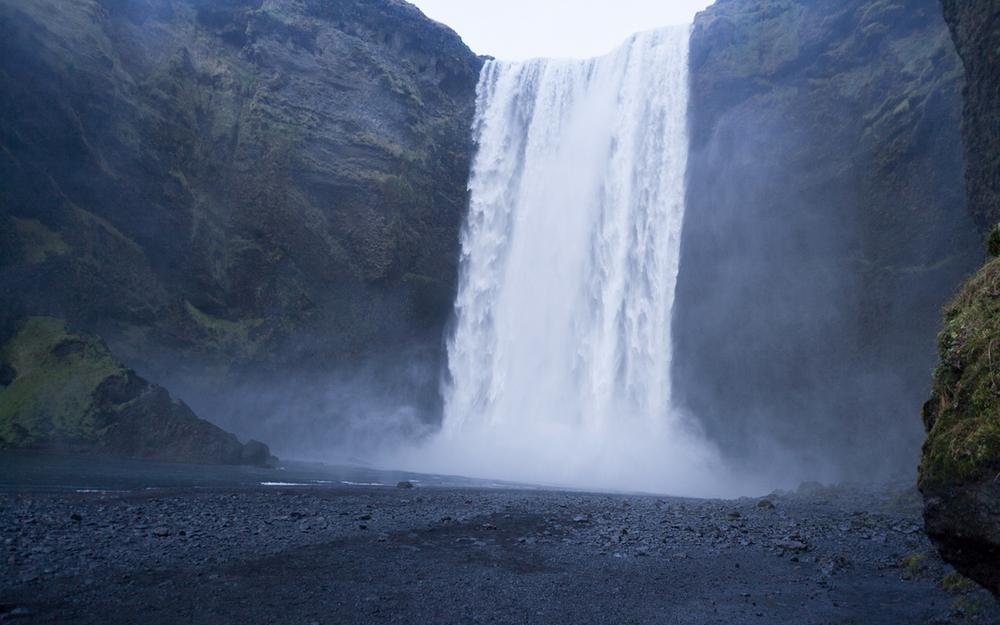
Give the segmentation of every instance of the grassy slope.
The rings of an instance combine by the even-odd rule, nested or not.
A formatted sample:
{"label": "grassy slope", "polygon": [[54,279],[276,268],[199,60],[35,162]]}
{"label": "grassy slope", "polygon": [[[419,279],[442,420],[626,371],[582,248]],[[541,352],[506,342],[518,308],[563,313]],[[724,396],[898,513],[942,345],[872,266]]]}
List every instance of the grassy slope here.
{"label": "grassy slope", "polygon": [[89,442],[97,435],[94,417],[94,394],[98,387],[110,377],[125,375],[125,369],[113,359],[106,347],[93,338],[69,333],[62,321],[48,317],[35,317],[27,320],[0,353],[0,358],[16,371],[16,377],[10,385],[0,391],[0,446],[35,447],[55,443]]}

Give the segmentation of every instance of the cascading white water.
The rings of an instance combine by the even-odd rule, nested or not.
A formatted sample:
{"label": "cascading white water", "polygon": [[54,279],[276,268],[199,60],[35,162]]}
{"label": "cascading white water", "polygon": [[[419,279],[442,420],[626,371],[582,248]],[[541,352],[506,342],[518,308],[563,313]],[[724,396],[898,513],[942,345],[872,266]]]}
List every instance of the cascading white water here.
{"label": "cascading white water", "polygon": [[463,238],[462,280],[456,306],[458,326],[448,346],[451,383],[447,386],[445,427],[452,432],[468,425],[549,421],[578,428],[603,429],[630,419],[634,426],[659,428],[669,413],[670,323],[679,259],[679,239],[683,217],[687,158],[688,28],[674,28],[638,34],[612,55],[589,61],[488,62],[480,78],[475,135],[478,150],[472,170],[470,214]]}
{"label": "cascading white water", "polygon": [[470,181],[471,205],[462,241],[461,275],[454,332],[449,341],[443,432],[425,451],[423,468],[482,476],[564,484],[691,493],[720,492],[711,483],[715,460],[707,445],[671,410],[671,321],[678,270],[688,148],[688,26],[637,34],[611,55],[589,60],[536,60],[520,63],[487,61],[480,78],[474,136],[478,148]]}

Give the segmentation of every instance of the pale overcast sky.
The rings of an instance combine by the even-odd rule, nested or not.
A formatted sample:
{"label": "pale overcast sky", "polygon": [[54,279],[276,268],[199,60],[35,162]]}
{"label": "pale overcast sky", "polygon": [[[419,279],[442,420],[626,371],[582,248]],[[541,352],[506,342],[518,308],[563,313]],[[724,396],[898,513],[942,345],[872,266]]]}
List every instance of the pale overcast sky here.
{"label": "pale overcast sky", "polygon": [[410,0],[430,17],[453,28],[476,53],[489,55],[506,60],[520,60],[536,57],[591,57],[611,51],[633,33],[668,25],[690,23],[695,13],[711,4],[711,0]]}

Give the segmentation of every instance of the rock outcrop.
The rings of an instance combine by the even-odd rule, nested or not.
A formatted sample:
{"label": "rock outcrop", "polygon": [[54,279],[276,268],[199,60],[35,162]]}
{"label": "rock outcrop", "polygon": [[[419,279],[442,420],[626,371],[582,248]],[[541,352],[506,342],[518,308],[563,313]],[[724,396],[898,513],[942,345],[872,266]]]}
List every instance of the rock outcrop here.
{"label": "rock outcrop", "polygon": [[984,232],[1000,221],[1000,78],[1000,3],[996,0],[942,0],[944,14],[951,30],[956,47],[965,67],[966,83],[964,91],[963,137],[965,148],[966,179],[969,207]]}
{"label": "rock outcrop", "polygon": [[[1000,596],[1000,379],[1000,259],[995,258],[970,279],[945,310],[945,326],[939,337],[940,362],[935,372],[932,396],[924,406],[923,419],[928,434],[918,480],[925,499],[925,527],[945,558],[960,571]],[[1000,234],[995,225],[1000,217],[1000,2],[993,0],[945,0],[942,5],[967,73],[963,127],[969,206],[984,232],[993,227],[989,242],[991,256],[1000,254]]]}
{"label": "rock outcrop", "polygon": [[45,317],[31,317],[22,322],[14,335],[0,350],[0,363],[5,374],[0,383],[0,448],[55,450],[95,453],[146,459],[211,464],[266,464],[272,459],[267,446],[254,440],[244,445],[231,434],[195,416],[185,404],[175,400],[161,387],[149,383],[115,359],[101,340],[93,336],[69,332],[61,320]]}
{"label": "rock outcrop", "polygon": [[[102,337],[124,362],[190,401],[196,410],[231,428],[268,439],[295,429],[266,422],[275,407],[308,400],[335,377],[382,353],[399,383],[374,393],[382,398],[394,391],[422,407],[436,402],[442,329],[451,312],[471,150],[470,132],[480,61],[451,30],[424,17],[413,5],[395,0],[0,0],[0,263],[5,316],[53,315]],[[304,410],[334,431],[338,413],[354,410],[347,399],[330,410]],[[406,375],[417,369],[434,372],[430,380]]]}
{"label": "rock outcrop", "polygon": [[786,477],[792,471],[801,479],[862,479],[912,471],[923,438],[919,423],[904,416],[917,412],[926,392],[927,371],[932,368],[940,307],[983,258],[976,228],[965,207],[960,132],[962,71],[937,0],[720,0],[696,18],[691,45],[692,81],[690,183],[675,320],[675,392],[729,456]]}

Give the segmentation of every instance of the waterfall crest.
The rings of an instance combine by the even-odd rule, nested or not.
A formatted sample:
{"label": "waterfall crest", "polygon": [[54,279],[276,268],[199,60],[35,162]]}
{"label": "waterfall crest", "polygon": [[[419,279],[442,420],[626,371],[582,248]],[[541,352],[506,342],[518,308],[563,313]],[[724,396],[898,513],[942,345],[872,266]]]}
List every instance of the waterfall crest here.
{"label": "waterfall crest", "polygon": [[443,430],[427,454],[434,469],[490,477],[554,483],[706,494],[705,479],[715,458],[708,447],[671,408],[671,321],[678,270],[688,151],[687,123],[689,26],[638,33],[612,54],[589,60],[488,61],[481,73],[473,135],[478,148],[470,181],[471,203],[462,241],[461,274],[454,329],[448,343],[448,375],[444,384],[445,412]]}

